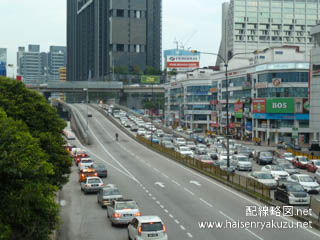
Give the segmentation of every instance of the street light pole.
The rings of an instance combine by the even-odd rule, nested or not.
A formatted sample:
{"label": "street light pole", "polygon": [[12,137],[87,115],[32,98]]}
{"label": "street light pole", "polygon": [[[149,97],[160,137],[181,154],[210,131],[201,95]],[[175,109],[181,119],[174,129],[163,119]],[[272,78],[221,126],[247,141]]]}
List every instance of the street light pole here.
{"label": "street light pole", "polygon": [[151,147],[153,144],[153,130],[152,132],[153,126],[153,106],[152,108],[154,101],[153,87],[153,83],[151,84],[152,88],[152,97],[151,112]]}

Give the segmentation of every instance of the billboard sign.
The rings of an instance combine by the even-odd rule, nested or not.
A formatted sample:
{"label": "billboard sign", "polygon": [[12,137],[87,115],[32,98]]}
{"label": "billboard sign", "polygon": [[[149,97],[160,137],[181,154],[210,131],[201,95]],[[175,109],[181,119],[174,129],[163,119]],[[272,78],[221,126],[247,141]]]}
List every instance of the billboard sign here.
{"label": "billboard sign", "polygon": [[294,99],[292,98],[274,98],[272,99],[267,99],[267,105],[266,103],[267,109],[266,113],[294,113]]}
{"label": "billboard sign", "polygon": [[144,84],[160,84],[160,76],[142,75],[144,76],[141,76],[141,83]]}
{"label": "billboard sign", "polygon": [[303,113],[309,113],[310,105],[309,100],[307,99],[303,99]]}
{"label": "billboard sign", "polygon": [[272,78],[272,83],[273,87],[279,87],[281,84],[281,78]]}
{"label": "billboard sign", "polygon": [[237,112],[243,112],[243,103],[239,102],[237,103],[235,103],[234,106],[234,111]]}
{"label": "billboard sign", "polygon": [[266,113],[266,99],[261,99],[262,98],[258,99],[253,99],[252,106],[253,104],[253,108],[252,112],[255,113]]}
{"label": "billboard sign", "polygon": [[166,64],[167,70],[170,71],[174,69],[179,72],[180,71],[189,71],[194,69],[199,68],[200,64],[200,56],[198,55],[191,55],[181,56],[169,55],[168,57],[167,55]]}
{"label": "billboard sign", "polygon": [[246,131],[252,131],[252,121],[247,121],[245,127]]}

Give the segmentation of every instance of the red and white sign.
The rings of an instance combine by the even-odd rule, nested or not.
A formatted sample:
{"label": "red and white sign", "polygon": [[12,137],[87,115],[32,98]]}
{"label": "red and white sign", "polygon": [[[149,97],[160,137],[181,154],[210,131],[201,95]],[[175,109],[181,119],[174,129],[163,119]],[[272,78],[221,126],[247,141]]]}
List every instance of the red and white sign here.
{"label": "red and white sign", "polygon": [[200,60],[199,56],[195,56],[189,55],[191,56],[167,56],[166,63],[167,70],[170,71],[174,69],[179,72],[180,71],[189,71],[194,69],[199,68],[200,64]]}
{"label": "red and white sign", "polygon": [[272,81],[273,86],[275,87],[279,87],[281,84],[281,78],[273,78]]}

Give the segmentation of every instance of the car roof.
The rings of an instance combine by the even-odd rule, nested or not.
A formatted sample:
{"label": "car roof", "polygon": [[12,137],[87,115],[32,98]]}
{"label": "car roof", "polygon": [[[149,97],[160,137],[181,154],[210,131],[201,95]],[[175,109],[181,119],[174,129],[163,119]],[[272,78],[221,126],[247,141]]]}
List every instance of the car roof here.
{"label": "car roof", "polygon": [[98,179],[102,181],[100,177],[87,177],[86,179],[90,180],[91,179]]}
{"label": "car roof", "polygon": [[271,174],[269,172],[263,171],[254,171],[251,173],[260,174]]}
{"label": "car roof", "polygon": [[292,174],[298,177],[312,177],[310,175],[306,174]]}
{"label": "car roof", "polygon": [[155,222],[161,222],[163,221],[159,218],[161,217],[155,216],[140,216],[136,217],[137,220],[142,223]]}
{"label": "car roof", "polygon": [[233,155],[236,157],[243,157],[247,158],[248,157],[242,154]]}

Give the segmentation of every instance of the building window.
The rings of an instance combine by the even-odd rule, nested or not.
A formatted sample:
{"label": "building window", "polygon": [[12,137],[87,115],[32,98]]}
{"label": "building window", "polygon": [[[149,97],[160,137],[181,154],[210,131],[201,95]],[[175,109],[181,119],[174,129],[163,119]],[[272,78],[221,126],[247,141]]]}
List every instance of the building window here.
{"label": "building window", "polygon": [[280,55],[284,54],[283,53],[283,51],[275,51],[275,54]]}
{"label": "building window", "polygon": [[116,47],[117,52],[124,52],[124,44],[117,44]]}
{"label": "building window", "polygon": [[137,10],[135,12],[135,17],[139,19],[141,18],[141,11]]}
{"label": "building window", "polygon": [[116,12],[116,16],[119,17],[124,17],[124,10],[122,9],[117,9]]}

